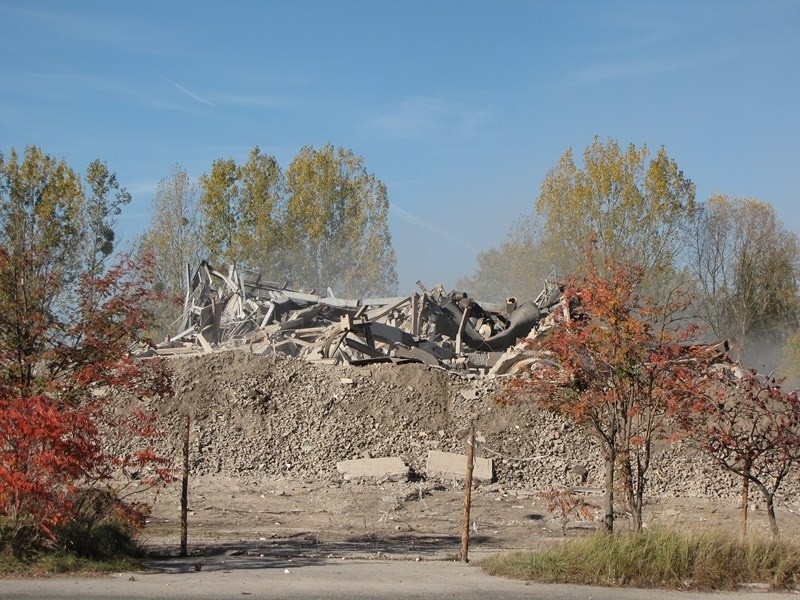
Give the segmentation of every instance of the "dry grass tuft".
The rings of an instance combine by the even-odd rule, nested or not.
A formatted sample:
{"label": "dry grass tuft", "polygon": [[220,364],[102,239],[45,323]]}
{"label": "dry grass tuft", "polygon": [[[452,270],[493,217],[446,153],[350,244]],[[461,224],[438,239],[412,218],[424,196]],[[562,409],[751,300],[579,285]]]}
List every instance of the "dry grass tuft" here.
{"label": "dry grass tuft", "polygon": [[747,583],[765,583],[775,590],[796,588],[800,577],[800,547],[791,544],[754,539],[743,543],[731,536],[717,532],[701,530],[686,533],[662,528],[652,528],[636,534],[622,533],[611,535],[598,533],[535,553],[517,552],[494,556],[482,562],[483,569],[490,574],[526,580],[591,585],[713,590],[730,590]]}

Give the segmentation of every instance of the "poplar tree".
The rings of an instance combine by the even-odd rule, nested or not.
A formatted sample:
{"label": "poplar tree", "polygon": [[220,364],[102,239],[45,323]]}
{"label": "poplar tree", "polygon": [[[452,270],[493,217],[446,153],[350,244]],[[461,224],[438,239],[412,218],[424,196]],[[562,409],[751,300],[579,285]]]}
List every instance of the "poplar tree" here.
{"label": "poplar tree", "polygon": [[575,164],[571,148],[545,176],[535,207],[537,213],[543,218],[548,244],[558,249],[568,270],[587,255],[589,244],[598,261],[612,260],[619,263],[642,266],[646,274],[674,266],[682,243],[681,236],[695,211],[695,187],[661,146],[652,159],[646,145],[638,148],[630,143],[625,149],[613,139],[603,142],[598,137],[583,151],[583,166]]}
{"label": "poplar tree", "polygon": [[154,197],[149,227],[138,239],[138,251],[141,255],[150,254],[154,262],[153,287],[162,296],[153,308],[157,318],[155,334],[159,337],[176,333],[172,325],[183,309],[182,302],[185,293],[187,265],[194,269],[203,257],[203,240],[199,210],[199,192],[197,184],[192,181],[184,169],[175,164],[170,176],[160,181]]}
{"label": "poplar tree", "polygon": [[309,288],[333,288],[337,294],[353,297],[393,292],[397,286],[396,259],[387,222],[389,204],[386,186],[365,169],[363,160],[351,151],[328,144],[320,149],[304,147],[288,167],[286,178],[287,200],[284,230],[291,251],[289,262],[294,282]]}

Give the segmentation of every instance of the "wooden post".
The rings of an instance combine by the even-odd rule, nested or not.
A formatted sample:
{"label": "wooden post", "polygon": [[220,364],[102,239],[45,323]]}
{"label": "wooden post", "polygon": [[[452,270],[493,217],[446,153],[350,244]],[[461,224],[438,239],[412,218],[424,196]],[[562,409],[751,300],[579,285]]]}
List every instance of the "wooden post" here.
{"label": "wooden post", "polygon": [[411,333],[414,337],[419,336],[420,327],[419,318],[419,310],[420,298],[419,294],[415,292],[411,297]]}
{"label": "wooden post", "polygon": [[188,518],[188,489],[189,467],[189,449],[190,427],[190,417],[187,413],[184,420],[183,441],[183,460],[182,479],[181,502],[181,528],[180,551],[180,557],[187,557]]}
{"label": "wooden post", "polygon": [[468,440],[467,455],[467,464],[462,528],[461,545],[461,560],[466,563],[469,562],[468,556],[469,542],[470,511],[471,507],[471,493],[474,464],[474,423],[471,423]]}
{"label": "wooden post", "polygon": [[470,307],[468,307],[463,310],[463,312],[457,332],[455,343],[455,351],[457,355],[461,355],[462,342],[462,338],[463,332],[465,328],[470,311]]}

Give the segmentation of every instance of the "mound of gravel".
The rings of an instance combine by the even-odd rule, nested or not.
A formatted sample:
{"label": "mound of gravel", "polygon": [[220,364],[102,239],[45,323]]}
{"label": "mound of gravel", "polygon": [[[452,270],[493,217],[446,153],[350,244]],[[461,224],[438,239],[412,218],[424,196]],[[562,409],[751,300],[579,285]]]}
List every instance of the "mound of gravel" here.
{"label": "mound of gravel", "polygon": [[[570,468],[581,463],[589,468],[587,486],[603,486],[602,462],[596,444],[568,420],[536,407],[532,402],[501,406],[494,400],[505,381],[473,378],[419,364],[379,364],[363,367],[318,365],[290,358],[256,356],[240,350],[169,360],[174,379],[174,396],[150,400],[142,407],[156,415],[164,436],[156,443],[156,450],[180,463],[182,420],[187,413],[191,417],[190,466],[192,474],[258,477],[285,475],[308,480],[340,480],[335,462],[353,458],[399,456],[422,477],[429,449],[464,453],[466,434],[473,420],[481,444],[476,455],[494,459],[496,482],[508,488],[542,489],[576,482]],[[718,498],[738,495],[738,483],[681,445],[671,445],[659,452],[650,473],[648,496],[668,494]]]}

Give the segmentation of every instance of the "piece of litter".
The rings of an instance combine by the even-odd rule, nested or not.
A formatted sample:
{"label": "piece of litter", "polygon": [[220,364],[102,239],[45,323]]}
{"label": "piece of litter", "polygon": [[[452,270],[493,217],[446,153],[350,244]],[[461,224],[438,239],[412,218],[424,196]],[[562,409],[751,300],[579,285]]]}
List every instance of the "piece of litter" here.
{"label": "piece of litter", "polygon": [[284,572],[285,574],[289,574],[290,573],[289,569],[285,569]]}

